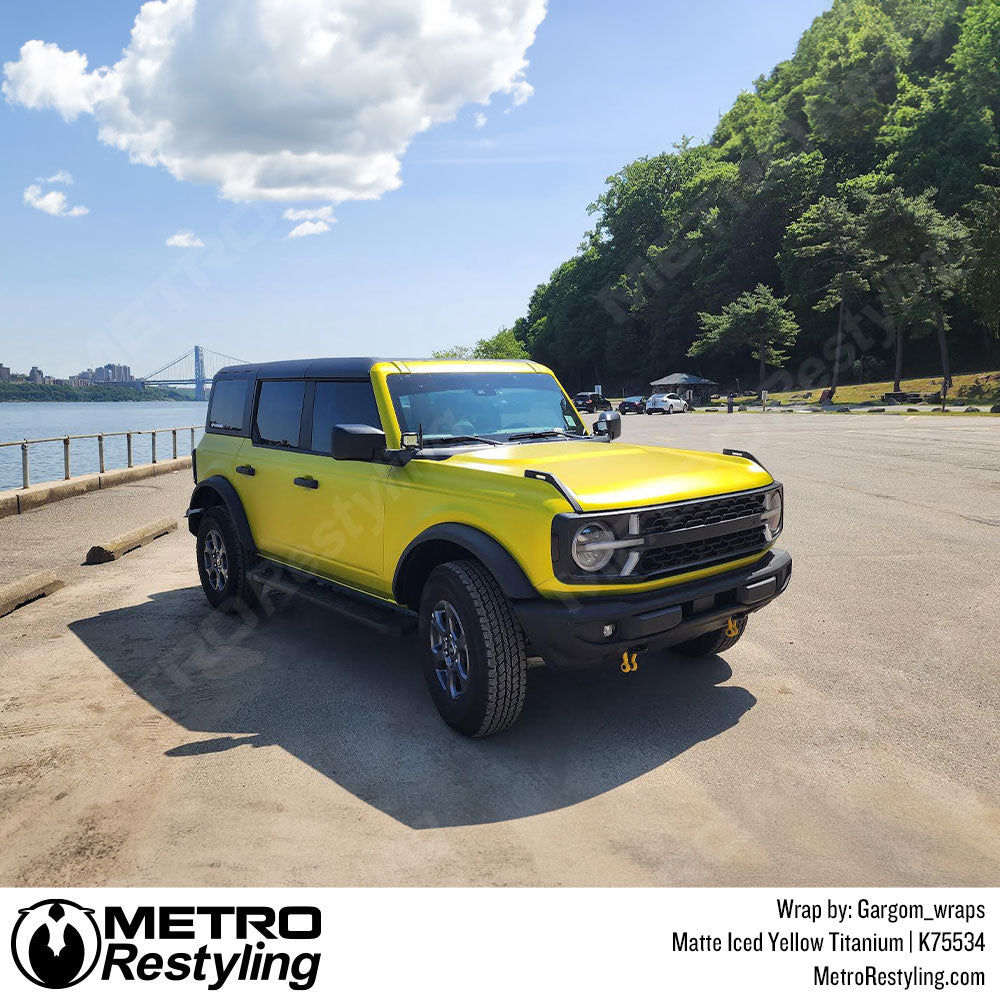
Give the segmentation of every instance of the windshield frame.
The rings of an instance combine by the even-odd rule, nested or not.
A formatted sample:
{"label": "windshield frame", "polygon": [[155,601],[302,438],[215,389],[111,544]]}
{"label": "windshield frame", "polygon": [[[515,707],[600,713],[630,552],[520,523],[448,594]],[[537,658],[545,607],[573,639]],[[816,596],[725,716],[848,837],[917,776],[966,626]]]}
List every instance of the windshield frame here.
{"label": "windshield frame", "polygon": [[[580,417],[572,400],[551,372],[545,371],[538,372],[513,369],[442,369],[405,372],[385,372],[386,390],[401,437],[416,434],[419,428],[410,426],[401,398],[411,394],[400,391],[406,381],[414,379],[424,382],[429,380],[497,382],[510,378],[526,381],[525,389],[544,381],[551,385],[551,390],[559,396],[564,417],[563,427],[535,426],[513,426],[502,431],[470,431],[452,427],[450,434],[444,431],[432,432],[424,427],[423,446],[437,449],[463,448],[482,448],[497,444],[521,445],[556,440],[590,440],[590,432]],[[517,438],[527,432],[537,432],[537,436]],[[574,421],[573,427],[565,422],[570,415]],[[474,441],[475,436],[486,440],[480,442]],[[448,386],[442,385],[441,391],[447,391]],[[471,387],[465,391],[474,392]]]}

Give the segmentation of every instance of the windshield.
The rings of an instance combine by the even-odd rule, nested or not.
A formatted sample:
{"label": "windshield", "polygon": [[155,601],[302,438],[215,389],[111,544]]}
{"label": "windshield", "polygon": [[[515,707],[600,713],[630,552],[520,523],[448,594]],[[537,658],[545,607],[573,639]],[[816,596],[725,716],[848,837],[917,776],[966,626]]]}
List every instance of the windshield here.
{"label": "windshield", "polygon": [[425,443],[449,438],[480,437],[504,441],[512,436],[554,434],[582,435],[586,433],[570,402],[552,376],[545,373],[483,372],[394,374],[387,377],[387,383],[402,433],[416,433],[422,430]]}

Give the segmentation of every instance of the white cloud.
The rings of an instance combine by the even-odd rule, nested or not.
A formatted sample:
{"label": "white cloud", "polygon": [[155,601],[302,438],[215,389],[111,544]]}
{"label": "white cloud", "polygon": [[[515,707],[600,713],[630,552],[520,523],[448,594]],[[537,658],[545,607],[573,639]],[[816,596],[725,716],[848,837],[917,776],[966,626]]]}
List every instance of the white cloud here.
{"label": "white cloud", "polygon": [[486,104],[493,94],[508,94],[513,106],[524,102],[533,91],[525,79],[526,52],[545,13],[545,0],[381,0],[159,0],[142,5],[123,56],[114,66],[88,70],[86,55],[34,39],[22,45],[19,60],[5,64],[2,90],[8,102],[32,108],[53,108],[69,121],[84,113],[95,116],[101,141],[127,152],[134,162],[162,166],[179,180],[216,185],[224,197],[235,200],[322,201],[375,198],[399,186],[400,158],[415,135],[455,116],[466,103]]}
{"label": "white cloud", "polygon": [[68,185],[73,184],[73,177],[67,170],[59,170],[52,176],[45,178],[35,178],[39,183],[46,184],[63,184]]}
{"label": "white cloud", "polygon": [[180,231],[167,238],[166,245],[170,247],[178,247],[182,248],[197,247],[205,247],[204,242],[191,231]]}
{"label": "white cloud", "polygon": [[283,212],[283,218],[290,221],[309,220],[320,220],[328,222],[334,222],[333,211],[333,206],[327,205],[312,209],[288,209]]}
{"label": "white cloud", "polygon": [[32,184],[25,188],[23,194],[23,199],[26,204],[43,212],[55,216],[77,217],[89,214],[89,209],[81,205],[69,207],[67,203],[67,197],[64,192],[55,190],[44,192],[39,184]]}
{"label": "white cloud", "polygon": [[486,115],[481,112],[476,112],[474,116],[473,123],[475,128],[480,129],[484,127],[488,120]]}
{"label": "white cloud", "polygon": [[288,239],[324,233],[330,231],[329,223],[321,221],[304,221],[290,231],[285,238]]}

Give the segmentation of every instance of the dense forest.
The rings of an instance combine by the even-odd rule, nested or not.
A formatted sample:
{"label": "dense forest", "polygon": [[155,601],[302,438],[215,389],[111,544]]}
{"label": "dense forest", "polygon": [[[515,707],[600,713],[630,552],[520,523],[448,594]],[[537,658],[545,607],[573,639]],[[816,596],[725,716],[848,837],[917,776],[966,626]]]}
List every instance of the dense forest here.
{"label": "dense forest", "polygon": [[523,346],[532,357],[554,368],[571,390],[601,382],[607,391],[642,390],[650,379],[681,369],[745,387],[814,387],[839,382],[1000,368],[1000,0],[836,0],[805,32],[794,55],[738,96],[706,144],[683,138],[669,151],[628,163],[588,208],[595,222],[575,256],[560,265],[532,295],[526,315],[479,348]]}

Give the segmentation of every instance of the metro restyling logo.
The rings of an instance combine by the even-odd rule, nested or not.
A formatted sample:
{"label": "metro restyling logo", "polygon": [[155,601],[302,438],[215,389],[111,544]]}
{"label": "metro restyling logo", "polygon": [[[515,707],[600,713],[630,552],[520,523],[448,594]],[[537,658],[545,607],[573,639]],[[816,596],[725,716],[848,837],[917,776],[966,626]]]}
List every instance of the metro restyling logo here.
{"label": "metro restyling logo", "polygon": [[15,963],[22,974],[37,985],[56,989],[74,985],[88,976],[96,965],[101,949],[101,937],[92,911],[66,899],[47,899],[21,910],[12,934],[11,947]]}
{"label": "metro restyling logo", "polygon": [[[157,980],[202,982],[208,990],[217,990],[230,982],[283,981],[293,990],[308,990],[315,984],[321,953],[280,947],[282,942],[317,940],[321,933],[321,912],[317,907],[215,906],[139,906],[128,912],[120,906],[104,907],[104,944],[100,980],[150,981]],[[61,988],[77,984],[94,971],[102,954],[102,936],[91,911],[67,900],[50,899],[21,910],[10,941],[14,960],[22,974],[41,987]],[[192,942],[186,946],[171,944],[182,941]]]}

